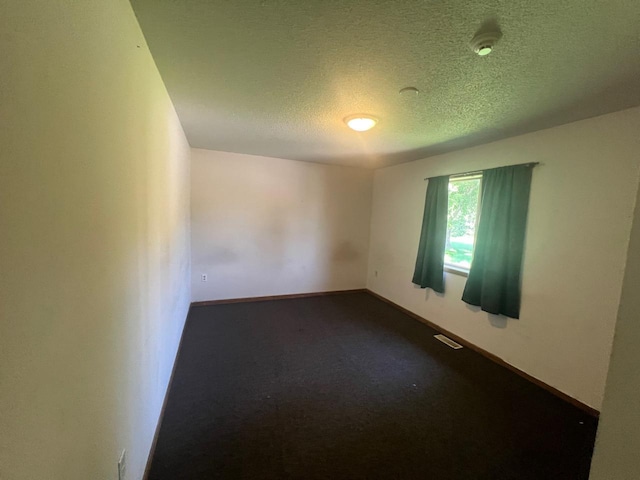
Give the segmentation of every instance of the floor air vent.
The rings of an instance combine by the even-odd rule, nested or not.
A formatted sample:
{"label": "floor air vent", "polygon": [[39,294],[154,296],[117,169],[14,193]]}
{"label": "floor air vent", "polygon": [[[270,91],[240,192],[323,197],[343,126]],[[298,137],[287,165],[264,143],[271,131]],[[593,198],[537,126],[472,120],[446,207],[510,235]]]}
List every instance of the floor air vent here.
{"label": "floor air vent", "polygon": [[434,335],[436,339],[454,349],[459,349],[463,348],[463,346],[452,340],[444,335],[440,334]]}

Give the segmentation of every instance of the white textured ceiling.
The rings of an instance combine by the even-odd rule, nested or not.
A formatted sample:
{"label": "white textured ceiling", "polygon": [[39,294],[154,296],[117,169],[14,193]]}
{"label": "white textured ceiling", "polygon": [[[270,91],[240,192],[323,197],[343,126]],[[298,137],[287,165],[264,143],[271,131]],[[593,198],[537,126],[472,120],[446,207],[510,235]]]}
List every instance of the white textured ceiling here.
{"label": "white textured ceiling", "polygon": [[[640,0],[496,0],[492,1],[286,0],[131,0],[144,33],[192,147],[310,161],[376,167],[403,162],[626,108],[640,103]],[[491,56],[478,57],[467,46],[474,33],[498,24],[503,36]],[[354,133],[343,124],[344,116],[363,112],[378,116],[380,125],[366,133]],[[418,87],[420,95],[406,98],[397,92],[408,85]]]}

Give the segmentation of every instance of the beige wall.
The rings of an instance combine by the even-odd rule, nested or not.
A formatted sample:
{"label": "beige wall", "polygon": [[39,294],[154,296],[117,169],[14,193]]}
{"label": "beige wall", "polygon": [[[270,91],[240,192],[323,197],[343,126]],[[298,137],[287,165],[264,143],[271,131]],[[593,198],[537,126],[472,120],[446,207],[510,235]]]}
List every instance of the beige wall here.
{"label": "beige wall", "polygon": [[[590,479],[595,480],[637,480],[640,476],[640,456],[637,449],[640,443],[640,296],[638,291],[640,284],[640,191],[639,191],[628,254],[621,298],[604,398],[603,408],[596,443]],[[636,148],[640,156],[640,144]]]}
{"label": "beige wall", "polygon": [[[500,357],[509,363],[595,408],[601,404],[623,275],[639,172],[640,107],[624,111],[376,171],[374,183],[368,280],[368,288]],[[442,296],[414,287],[411,282],[419,236],[426,184],[425,177],[533,161],[540,162],[533,175],[524,269],[521,319],[515,320],[490,315],[460,301],[466,278],[446,273],[446,294]]]}
{"label": "beige wall", "polygon": [[0,273],[0,478],[8,480],[116,480],[120,450],[127,449],[127,480],[141,479],[189,302],[189,148],[128,1],[26,1],[5,2],[0,17],[0,83]]}
{"label": "beige wall", "polygon": [[[194,301],[364,288],[366,280],[371,194],[372,171],[368,170],[195,149],[192,153],[192,297]],[[206,283],[201,281],[201,274],[209,275]]]}

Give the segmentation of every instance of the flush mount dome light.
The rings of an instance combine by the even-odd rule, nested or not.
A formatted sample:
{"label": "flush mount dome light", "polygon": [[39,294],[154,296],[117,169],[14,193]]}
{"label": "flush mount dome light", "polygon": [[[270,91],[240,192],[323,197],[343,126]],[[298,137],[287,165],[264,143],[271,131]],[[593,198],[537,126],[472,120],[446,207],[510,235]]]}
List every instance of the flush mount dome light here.
{"label": "flush mount dome light", "polygon": [[368,115],[360,114],[352,115],[344,119],[345,123],[353,130],[361,132],[367,131],[374,127],[378,123],[378,119],[372,116]]}

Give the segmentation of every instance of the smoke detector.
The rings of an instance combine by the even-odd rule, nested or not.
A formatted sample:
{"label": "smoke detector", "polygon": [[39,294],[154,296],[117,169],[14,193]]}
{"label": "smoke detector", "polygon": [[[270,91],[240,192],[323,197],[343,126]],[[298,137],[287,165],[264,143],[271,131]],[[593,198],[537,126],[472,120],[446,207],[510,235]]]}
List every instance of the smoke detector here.
{"label": "smoke detector", "polygon": [[399,94],[406,97],[415,96],[419,94],[419,90],[416,87],[410,86],[403,88],[399,90]]}
{"label": "smoke detector", "polygon": [[485,56],[492,52],[501,35],[499,32],[490,32],[476,35],[470,42],[470,46],[473,51],[480,56]]}

